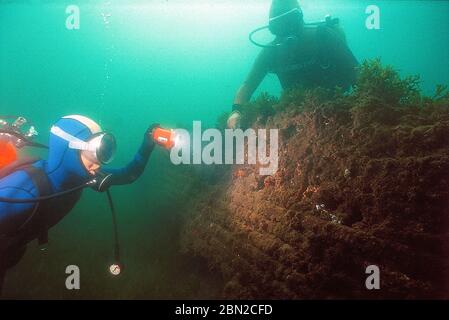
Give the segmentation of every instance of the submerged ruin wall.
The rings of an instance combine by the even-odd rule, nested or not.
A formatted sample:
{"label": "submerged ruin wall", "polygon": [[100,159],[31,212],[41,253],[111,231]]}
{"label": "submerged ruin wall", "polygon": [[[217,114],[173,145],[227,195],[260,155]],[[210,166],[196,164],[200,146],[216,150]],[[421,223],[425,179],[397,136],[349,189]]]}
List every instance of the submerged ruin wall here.
{"label": "submerged ruin wall", "polygon": [[[182,233],[182,248],[187,253],[204,258],[212,270],[221,274],[226,284],[222,290],[223,298],[435,298],[448,297],[445,291],[448,260],[449,172],[449,100],[440,87],[433,98],[422,97],[416,86],[416,78],[401,79],[396,72],[374,60],[362,66],[356,89],[350,94],[298,89],[284,94],[280,102],[265,95],[247,107],[246,121],[254,128],[280,128],[279,169],[274,176],[259,176],[257,166],[235,166],[227,177],[212,185],[194,201]],[[381,290],[370,290],[365,288],[366,268],[370,265],[378,265],[381,273]]]}

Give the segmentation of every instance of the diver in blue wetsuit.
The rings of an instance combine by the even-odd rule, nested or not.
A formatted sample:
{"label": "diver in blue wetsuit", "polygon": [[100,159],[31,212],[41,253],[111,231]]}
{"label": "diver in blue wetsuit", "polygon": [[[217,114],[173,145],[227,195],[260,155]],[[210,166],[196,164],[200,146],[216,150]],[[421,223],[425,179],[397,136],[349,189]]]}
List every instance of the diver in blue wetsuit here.
{"label": "diver in blue wetsuit", "polygon": [[78,115],[62,117],[51,129],[48,159],[35,161],[31,160],[14,164],[14,168],[7,173],[3,172],[3,178],[0,178],[0,293],[6,270],[18,263],[25,251],[27,243],[35,239],[42,243],[46,243],[48,229],[55,225],[66,215],[70,212],[80,198],[84,187],[91,187],[98,191],[106,191],[111,185],[129,184],[133,182],[142,174],[155,145],[152,136],[152,132],[158,125],[151,125],[145,133],[143,141],[133,160],[126,167],[119,169],[112,169],[102,168],[102,165],[109,164],[115,153],[115,140],[113,136],[102,131],[99,125],[89,118]]}

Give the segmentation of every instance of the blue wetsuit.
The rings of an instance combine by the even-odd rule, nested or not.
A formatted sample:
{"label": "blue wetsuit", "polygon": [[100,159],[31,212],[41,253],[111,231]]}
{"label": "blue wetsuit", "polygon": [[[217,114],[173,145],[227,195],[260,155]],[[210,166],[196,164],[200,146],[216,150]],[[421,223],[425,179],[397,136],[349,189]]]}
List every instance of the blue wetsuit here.
{"label": "blue wetsuit", "polygon": [[[51,193],[58,193],[82,185],[92,178],[82,164],[79,150],[69,149],[67,141],[51,134],[49,142],[49,150],[48,159],[35,162],[32,166],[43,170],[51,187]],[[15,236],[33,214],[39,204],[35,203],[12,203],[0,202],[0,240]],[[147,163],[154,146],[147,133],[142,144],[134,158],[126,167],[119,169],[105,169],[101,171],[108,175],[107,186],[132,183],[141,175]],[[19,170],[5,177],[0,180],[0,197],[9,198],[31,199],[41,196],[27,171]],[[47,201],[45,208],[46,226],[50,228],[59,222],[63,217],[69,213],[81,196],[82,189],[73,193]],[[39,237],[40,230],[31,228],[19,241],[9,248],[0,253],[0,290],[2,278],[1,271],[13,266],[23,255],[27,243]],[[82,140],[86,141],[92,134],[84,124],[76,120],[62,118],[56,125],[68,133]]]}

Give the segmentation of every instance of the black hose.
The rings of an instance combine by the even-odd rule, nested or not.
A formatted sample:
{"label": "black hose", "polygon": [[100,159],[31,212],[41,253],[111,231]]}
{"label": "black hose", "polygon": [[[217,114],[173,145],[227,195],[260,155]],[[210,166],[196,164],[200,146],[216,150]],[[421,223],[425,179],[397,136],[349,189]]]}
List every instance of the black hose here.
{"label": "black hose", "polygon": [[76,187],[69,189],[65,191],[53,194],[46,196],[33,198],[29,199],[21,198],[14,198],[0,197],[0,202],[13,203],[34,203],[42,201],[44,201],[63,196],[77,191],[84,188],[91,186],[92,184],[96,182],[96,180],[92,180],[88,182]]}
{"label": "black hose", "polygon": [[111,211],[113,225],[114,239],[114,251],[115,263],[117,263],[122,270],[123,268],[123,264],[121,263],[120,254],[120,249],[119,238],[117,222],[116,215],[115,207],[114,206],[112,197],[110,192],[108,188],[107,193],[107,195],[109,204]]}
{"label": "black hose", "polygon": [[[269,29],[269,25],[267,25],[258,28],[249,33],[249,39],[251,43],[259,47],[264,48],[272,48],[277,47],[281,44],[266,44],[266,45],[259,43],[253,39],[253,35],[258,32],[267,29]],[[321,21],[306,23],[304,23],[304,27],[311,27],[328,24],[329,25],[333,25],[338,24],[339,20],[335,18],[328,21]]]}
{"label": "black hose", "polygon": [[265,29],[268,29],[269,27],[267,24],[266,26],[260,27],[256,29],[249,33],[249,38],[250,42],[259,47],[264,48],[271,48],[276,47],[276,45],[268,44],[269,45],[264,45],[257,42],[253,39],[253,35],[258,32]]}

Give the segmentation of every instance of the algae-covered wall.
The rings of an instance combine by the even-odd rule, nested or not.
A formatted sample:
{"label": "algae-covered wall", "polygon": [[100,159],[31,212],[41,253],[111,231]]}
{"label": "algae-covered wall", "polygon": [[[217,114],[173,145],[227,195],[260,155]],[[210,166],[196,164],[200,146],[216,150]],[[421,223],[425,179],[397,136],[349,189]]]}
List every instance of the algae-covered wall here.
{"label": "algae-covered wall", "polygon": [[[247,106],[243,118],[254,128],[280,128],[279,170],[272,176],[259,176],[257,166],[235,166],[229,178],[211,187],[209,193],[202,196],[194,207],[183,231],[182,244],[186,252],[206,258],[210,268],[221,273],[226,283],[221,293],[228,298],[446,298],[447,249],[449,206],[449,112],[448,94],[441,86],[432,98],[420,95],[417,77],[401,79],[392,68],[382,66],[379,60],[364,62],[359,72],[359,79],[353,92],[349,94],[327,92],[320,89],[309,91],[298,89],[286,92],[280,100],[264,96]],[[365,286],[368,265],[377,265],[381,272],[381,290],[368,291]]]}

